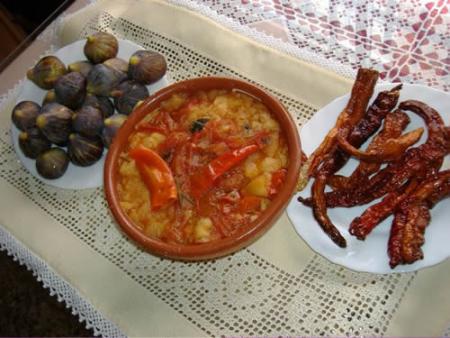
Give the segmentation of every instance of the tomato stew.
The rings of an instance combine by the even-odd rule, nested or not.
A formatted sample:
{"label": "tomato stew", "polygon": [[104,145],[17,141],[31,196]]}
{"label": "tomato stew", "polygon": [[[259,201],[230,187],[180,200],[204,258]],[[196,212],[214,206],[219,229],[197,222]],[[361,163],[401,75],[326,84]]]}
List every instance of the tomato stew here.
{"label": "tomato stew", "polygon": [[264,105],[256,99],[240,91],[210,90],[190,94],[178,93],[173,95],[156,109],[148,113],[136,126],[128,141],[128,146],[119,158],[119,176],[117,189],[121,208],[146,235],[170,243],[194,244],[207,242],[227,237],[256,220],[278,192],[285,179],[288,162],[288,148],[279,124]]}

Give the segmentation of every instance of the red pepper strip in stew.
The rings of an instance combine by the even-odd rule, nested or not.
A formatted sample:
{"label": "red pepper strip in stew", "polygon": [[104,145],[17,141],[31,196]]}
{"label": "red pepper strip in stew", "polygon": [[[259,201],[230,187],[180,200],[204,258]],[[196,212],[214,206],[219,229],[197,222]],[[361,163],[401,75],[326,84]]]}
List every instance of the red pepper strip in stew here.
{"label": "red pepper strip in stew", "polygon": [[267,140],[270,134],[270,132],[264,130],[257,133],[251,137],[249,138],[244,138],[240,137],[236,138],[230,138],[226,140],[225,141],[228,146],[233,149],[239,148],[246,145],[252,144],[256,144],[262,147]]}
{"label": "red pepper strip in stew", "polygon": [[154,125],[149,122],[145,123],[142,123],[135,127],[136,131],[149,132],[149,133],[153,132],[157,132],[162,134],[165,135],[167,131],[163,127],[157,126]]}
{"label": "red pepper strip in stew", "polygon": [[286,169],[282,168],[272,173],[271,180],[269,188],[269,197],[272,197],[277,194],[281,186],[285,179],[287,171]]}
{"label": "red pepper strip in stew", "polygon": [[261,208],[261,203],[262,199],[261,198],[256,196],[248,195],[249,196],[245,196],[240,200],[239,205],[239,211],[243,213],[251,212],[260,210]]}
{"label": "red pepper strip in stew", "polygon": [[163,155],[167,152],[173,150],[178,146],[188,141],[190,137],[190,135],[186,132],[181,132],[183,131],[178,132],[177,131],[170,133],[170,134],[162,143],[158,145],[157,149],[156,149],[158,153]]}
{"label": "red pepper strip in stew", "polygon": [[198,198],[208,191],[214,184],[215,181],[230,169],[242,162],[249,156],[259,150],[260,146],[253,144],[224,153],[213,160],[206,166],[200,169],[191,179],[191,188],[193,197]]}
{"label": "red pepper strip in stew", "polygon": [[140,146],[129,151],[130,157],[135,160],[139,172],[142,179],[150,192],[151,208],[152,210],[156,210],[177,200],[177,191],[174,179],[170,169],[166,162],[154,151],[146,147]]}
{"label": "red pepper strip in stew", "polygon": [[171,116],[170,116],[168,112],[164,111],[160,111],[151,121],[142,122],[138,124],[135,128],[136,131],[149,132],[157,132],[165,135],[175,129],[175,123]]}

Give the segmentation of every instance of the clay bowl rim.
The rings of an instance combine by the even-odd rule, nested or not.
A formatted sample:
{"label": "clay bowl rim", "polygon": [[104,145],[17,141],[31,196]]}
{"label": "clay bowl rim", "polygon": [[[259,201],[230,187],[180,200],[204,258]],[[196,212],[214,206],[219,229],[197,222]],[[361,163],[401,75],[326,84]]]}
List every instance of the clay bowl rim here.
{"label": "clay bowl rim", "polygon": [[[187,261],[194,261],[218,258],[235,252],[251,244],[267,231],[275,222],[283,211],[294,193],[301,164],[301,148],[299,134],[295,123],[288,111],[277,99],[258,86],[235,78],[219,77],[200,77],[174,83],[149,96],[128,118],[117,134],[107,153],[104,169],[104,189],[107,202],[112,213],[121,230],[147,251],[161,257]],[[278,194],[272,201],[267,209],[253,222],[247,227],[226,238],[201,244],[187,245],[170,244],[148,236],[139,230],[120,207],[116,186],[118,176],[117,167],[117,162],[120,155],[127,143],[128,138],[134,127],[147,113],[158,107],[161,102],[167,99],[173,94],[179,92],[194,92],[198,90],[210,90],[213,89],[224,89],[241,91],[255,98],[264,104],[274,116],[279,123],[288,143],[289,161],[285,183]]]}

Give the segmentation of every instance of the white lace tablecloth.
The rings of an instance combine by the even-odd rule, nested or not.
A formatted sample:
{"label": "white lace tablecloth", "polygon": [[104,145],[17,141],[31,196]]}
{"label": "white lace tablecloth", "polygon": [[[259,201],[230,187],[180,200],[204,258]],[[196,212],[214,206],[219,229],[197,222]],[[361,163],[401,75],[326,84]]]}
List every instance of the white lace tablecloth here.
{"label": "white lace tablecloth", "polygon": [[[180,29],[173,28],[171,36],[151,28],[146,15],[138,16],[140,8],[144,14],[146,8],[179,15],[176,10],[139,1],[116,1],[114,6],[105,1],[92,5],[81,14],[68,15],[57,21],[39,37],[39,42],[48,45],[48,53],[66,42],[101,29],[159,51],[167,56],[172,81],[208,74],[235,76],[260,83],[283,101],[300,126],[334,95],[346,91],[359,65],[371,66],[380,70],[384,80],[423,83],[446,91],[450,90],[449,63],[449,30],[448,1],[389,2],[385,1],[304,1],[300,2],[275,0],[241,1],[204,1],[170,0],[175,7],[187,9],[195,15],[178,16]],[[282,228],[288,222],[284,215],[272,231],[253,246],[227,258],[211,262],[188,264],[159,259],[139,250],[115,229],[104,200],[101,189],[78,192],[59,191],[44,185],[29,175],[18,163],[10,143],[9,126],[0,129],[0,186],[18,193],[10,198],[44,212],[50,223],[61,226],[61,235],[70,234],[124,276],[123,284],[136,286],[133,295],[140,292],[160,307],[152,308],[179,320],[174,322],[172,332],[149,327],[148,334],[215,335],[382,335],[393,332],[409,332],[398,327],[409,321],[409,313],[402,308],[418,305],[407,297],[410,289],[421,287],[435,276],[415,273],[387,276],[356,273],[334,265],[313,253],[302,243],[286,247],[286,252],[271,252],[270,236],[279,243],[292,241],[293,229]],[[30,269],[43,284],[100,336],[122,336],[144,331],[131,331],[123,315],[115,317],[113,312],[102,314],[108,307],[102,302],[92,303],[92,289],[70,284],[78,282],[77,276],[42,253],[35,254],[40,245],[32,246],[11,233],[6,225],[12,224],[5,214],[0,214],[0,247]],[[252,64],[221,57],[215,49],[201,48],[201,42],[185,39],[182,23],[199,22],[196,14],[213,21],[210,28],[232,46],[235,32],[272,49],[267,50],[244,41],[237,41],[249,52],[262,57],[255,64],[276,59],[295,65],[300,61],[299,69],[336,79],[336,86],[321,93],[296,93],[295,77],[302,78],[305,74],[292,74],[293,79],[282,81],[259,74]],[[17,87],[0,97],[0,112],[9,109],[17,93]],[[438,332],[448,336],[449,330],[440,320]],[[30,66],[37,60],[37,55],[28,61]],[[277,65],[267,65],[268,74]],[[146,326],[144,318],[135,325]],[[158,322],[154,314],[148,322]],[[68,27],[67,22],[80,24]],[[221,31],[223,26],[233,32]]]}
{"label": "white lace tablecloth", "polygon": [[446,91],[450,91],[450,46],[449,35],[450,25],[449,2],[442,0],[438,1],[422,0],[407,1],[363,0],[337,1],[243,0],[231,0],[227,1],[207,0],[203,1],[171,0],[171,2],[188,7],[212,18],[235,30],[262,42],[309,61],[331,69],[345,76],[351,76],[360,65],[373,67],[381,72],[381,78],[389,82],[421,83]]}

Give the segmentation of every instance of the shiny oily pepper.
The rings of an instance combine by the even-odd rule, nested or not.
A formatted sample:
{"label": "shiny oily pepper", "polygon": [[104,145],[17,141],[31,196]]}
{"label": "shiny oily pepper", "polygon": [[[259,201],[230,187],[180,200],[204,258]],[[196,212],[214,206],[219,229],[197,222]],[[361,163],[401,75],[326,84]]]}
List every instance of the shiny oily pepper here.
{"label": "shiny oily pepper", "polygon": [[49,90],[53,88],[54,84],[59,77],[63,75],[67,72],[66,68],[64,64],[60,59],[55,56],[47,56],[40,59],[36,65],[32,68],[28,70],[27,74],[27,78],[33,82],[38,86],[43,89]]}
{"label": "shiny oily pepper", "polygon": [[86,43],[84,47],[84,53],[88,60],[95,64],[97,64],[116,57],[118,50],[118,42],[116,38],[112,35],[108,33],[102,32],[98,32],[94,34],[87,37]]}

